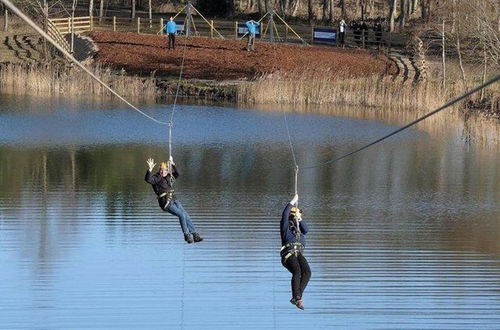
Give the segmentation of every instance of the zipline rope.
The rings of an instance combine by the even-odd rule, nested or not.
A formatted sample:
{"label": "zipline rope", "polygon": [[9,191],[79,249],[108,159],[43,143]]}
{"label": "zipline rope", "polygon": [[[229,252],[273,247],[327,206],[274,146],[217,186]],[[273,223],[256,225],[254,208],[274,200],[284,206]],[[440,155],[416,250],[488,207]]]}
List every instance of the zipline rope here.
{"label": "zipline rope", "polygon": [[131,108],[136,111],[142,115],[155,122],[162,125],[168,125],[168,122],[164,122],[154,118],[145,113],[133,105],[115,91],[100,79],[93,73],[89,69],[84,66],[77,60],[67,51],[62,47],[51,37],[44,31],[39,27],[28,17],[23,13],[14,5],[8,0],[0,0],[7,7],[15,14],[23,20],[48,41],[64,55],[72,62],[76,64],[80,68],[89,75],[106,89],[126,104]]}
{"label": "zipline rope", "polygon": [[[169,133],[169,161],[172,155],[172,132],[174,115],[176,108],[178,97],[183,71],[185,61],[185,57],[187,45],[187,36],[185,36],[181,66],[181,68],[178,80],[177,85],[173,106],[169,122],[168,121]],[[170,183],[172,187],[175,180],[173,176],[172,169],[172,165],[170,161],[168,162],[169,166],[170,178]],[[187,16],[184,23],[186,25]]]}
{"label": "zipline rope", "polygon": [[394,131],[382,137],[359,148],[353,151],[336,158],[314,165],[301,168],[303,169],[309,169],[316,168],[332,164],[340,160],[357,153],[374,145],[406,129],[443,110],[463,100],[473,94],[500,80],[500,75],[497,76],[454,99],[448,102],[442,106],[417,119]]}
{"label": "zipline rope", "polygon": [[182,60],[181,64],[181,68],[177,84],[176,92],[175,94],[172,112],[171,111],[170,121],[168,122],[169,130],[169,158],[171,155],[171,132],[173,125],[173,120],[178,98],[183,71],[185,61],[185,57],[187,45],[187,37],[185,37]]}

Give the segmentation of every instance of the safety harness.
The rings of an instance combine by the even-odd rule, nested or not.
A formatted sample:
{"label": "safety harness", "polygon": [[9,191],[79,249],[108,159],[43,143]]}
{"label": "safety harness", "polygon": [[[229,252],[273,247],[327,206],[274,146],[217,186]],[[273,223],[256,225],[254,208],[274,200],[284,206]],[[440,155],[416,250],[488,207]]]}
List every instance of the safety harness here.
{"label": "safety harness", "polygon": [[293,255],[298,256],[298,254],[303,254],[304,248],[304,246],[299,242],[292,242],[286,244],[281,247],[281,251],[280,254],[283,259],[283,263],[285,263],[289,257]]}
{"label": "safety harness", "polygon": [[[171,191],[161,193],[158,197],[159,203],[160,203],[160,207],[164,210],[168,210],[167,209],[170,203],[174,200],[175,200],[175,194],[174,190],[169,190]],[[162,204],[163,200],[162,200],[163,198],[165,202],[164,206],[162,206],[163,202]]]}

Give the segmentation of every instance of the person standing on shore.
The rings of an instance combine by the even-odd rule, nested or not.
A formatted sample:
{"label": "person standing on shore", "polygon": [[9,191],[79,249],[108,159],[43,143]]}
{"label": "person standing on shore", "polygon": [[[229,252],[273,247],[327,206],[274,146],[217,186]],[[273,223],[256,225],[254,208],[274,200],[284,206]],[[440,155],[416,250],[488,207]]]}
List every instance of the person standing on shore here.
{"label": "person standing on shore", "polygon": [[168,49],[175,49],[175,36],[177,32],[177,28],[176,24],[173,19],[173,17],[170,17],[169,21],[166,23],[165,28],[168,38]]}
{"label": "person standing on shore", "polygon": [[255,42],[256,30],[259,25],[260,27],[260,23],[253,20],[249,20],[251,21],[248,21],[244,24],[247,26],[248,32],[248,36],[247,51],[251,51],[250,50],[254,51],[255,49]]}
{"label": "person standing on shore", "polygon": [[345,19],[342,19],[339,24],[339,41],[342,48],[345,48],[345,38],[346,28],[347,26],[344,20]]}
{"label": "person standing on shore", "polygon": [[298,200],[298,195],[295,195],[293,199],[286,206],[283,212],[280,224],[281,244],[281,264],[292,273],[291,285],[292,293],[292,298],[290,302],[300,309],[305,309],[302,300],[304,291],[311,277],[311,271],[307,261],[303,254],[305,246],[305,236],[309,230],[306,221],[302,219],[302,211],[296,207]]}
{"label": "person standing on shore", "polygon": [[173,182],[179,177],[179,173],[171,156],[168,162],[162,162],[158,173],[154,174],[152,172],[156,164],[152,158],[147,159],[147,164],[149,168],[145,176],[145,181],[152,185],[154,191],[158,197],[158,202],[161,209],[179,218],[181,228],[184,234],[184,238],[187,243],[200,242],[204,239],[196,232],[190,216],[184,209],[182,205],[175,197],[173,186]]}

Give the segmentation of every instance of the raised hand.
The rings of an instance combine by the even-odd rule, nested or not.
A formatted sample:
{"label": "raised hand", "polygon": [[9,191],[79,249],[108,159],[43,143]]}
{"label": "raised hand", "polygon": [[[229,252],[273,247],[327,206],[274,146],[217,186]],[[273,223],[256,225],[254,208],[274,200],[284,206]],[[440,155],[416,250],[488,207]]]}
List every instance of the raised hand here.
{"label": "raised hand", "polygon": [[149,166],[149,170],[150,172],[153,171],[153,170],[156,165],[156,163],[154,163],[154,159],[150,158],[147,161],[147,165]]}

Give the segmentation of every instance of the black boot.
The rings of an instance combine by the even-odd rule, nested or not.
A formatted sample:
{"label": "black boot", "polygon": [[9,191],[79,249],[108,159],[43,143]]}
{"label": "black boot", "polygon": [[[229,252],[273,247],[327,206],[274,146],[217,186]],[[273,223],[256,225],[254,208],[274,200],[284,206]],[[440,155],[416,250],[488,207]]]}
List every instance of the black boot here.
{"label": "black boot", "polygon": [[192,233],[195,244],[196,242],[200,242],[203,241],[203,238],[197,233]]}
{"label": "black boot", "polygon": [[194,242],[193,235],[189,233],[188,234],[184,234],[184,238],[187,243],[189,243],[189,244]]}

